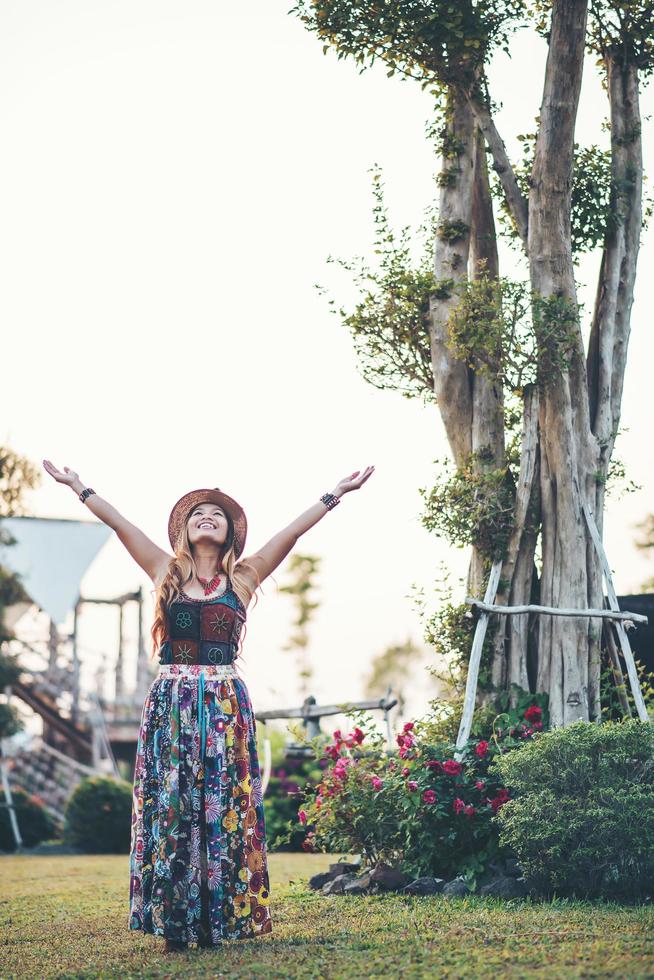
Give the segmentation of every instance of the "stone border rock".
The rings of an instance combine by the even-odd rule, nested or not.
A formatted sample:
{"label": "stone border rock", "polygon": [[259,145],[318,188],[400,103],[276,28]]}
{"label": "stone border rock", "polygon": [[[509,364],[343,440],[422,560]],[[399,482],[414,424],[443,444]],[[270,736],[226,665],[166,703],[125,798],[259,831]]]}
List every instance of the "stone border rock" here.
{"label": "stone border rock", "polygon": [[[414,879],[400,870],[383,863],[361,871],[361,858],[354,862],[336,862],[330,865],[328,871],[313,876],[307,883],[312,890],[319,890],[325,895],[354,895],[392,892],[417,896],[440,894],[448,898],[457,898],[472,894],[463,877],[457,877],[450,881],[435,877],[425,876]],[[478,890],[477,895],[504,899],[523,898],[529,895],[530,891],[519,864],[513,858],[490,864],[490,874]]]}

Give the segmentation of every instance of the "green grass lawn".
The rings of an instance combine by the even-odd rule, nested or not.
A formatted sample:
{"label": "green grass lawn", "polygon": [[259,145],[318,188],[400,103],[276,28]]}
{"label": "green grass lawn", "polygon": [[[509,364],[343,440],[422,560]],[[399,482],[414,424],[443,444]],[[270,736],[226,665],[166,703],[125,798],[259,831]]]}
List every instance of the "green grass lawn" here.
{"label": "green grass lawn", "polygon": [[0,856],[0,977],[117,977],[212,977],[249,978],[480,977],[654,977],[654,909],[559,901],[544,904],[516,901],[509,903],[477,898],[449,901],[440,897],[418,898],[400,896],[324,897],[306,889],[307,876],[325,869],[333,858],[324,855],[274,854],[270,856],[273,933],[259,939],[227,942],[219,951],[191,949],[184,953],[164,957],[162,939],[128,930],[128,857],[119,856]]}

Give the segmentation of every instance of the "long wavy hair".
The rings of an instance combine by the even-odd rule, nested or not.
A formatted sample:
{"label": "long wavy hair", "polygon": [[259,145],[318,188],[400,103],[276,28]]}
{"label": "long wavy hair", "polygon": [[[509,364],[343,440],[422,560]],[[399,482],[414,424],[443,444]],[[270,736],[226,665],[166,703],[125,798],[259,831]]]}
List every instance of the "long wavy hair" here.
{"label": "long wavy hair", "polygon": [[[155,591],[154,621],[151,629],[152,643],[151,658],[155,657],[166,635],[167,627],[167,613],[172,602],[179,596],[181,591],[197,574],[197,569],[188,535],[188,520],[184,525],[180,534],[176,551],[169,561],[166,575]],[[250,589],[242,570],[245,566],[254,572],[257,584],[254,591],[255,597],[255,606],[258,601],[257,591],[261,586],[259,574],[252,564],[242,560],[237,563],[234,545],[234,529],[231,517],[224,511],[228,525],[228,533],[219,561],[220,570],[226,573],[236,594],[245,606],[250,596]],[[247,629],[247,623],[241,633],[236,657],[240,654]]]}

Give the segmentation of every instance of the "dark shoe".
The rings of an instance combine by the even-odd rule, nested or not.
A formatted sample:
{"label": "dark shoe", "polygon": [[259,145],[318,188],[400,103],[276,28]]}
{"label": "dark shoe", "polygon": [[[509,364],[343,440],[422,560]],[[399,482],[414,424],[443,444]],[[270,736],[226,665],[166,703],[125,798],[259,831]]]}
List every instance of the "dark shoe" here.
{"label": "dark shoe", "polygon": [[182,952],[186,950],[188,945],[186,941],[179,941],[166,938],[165,941],[165,953]]}

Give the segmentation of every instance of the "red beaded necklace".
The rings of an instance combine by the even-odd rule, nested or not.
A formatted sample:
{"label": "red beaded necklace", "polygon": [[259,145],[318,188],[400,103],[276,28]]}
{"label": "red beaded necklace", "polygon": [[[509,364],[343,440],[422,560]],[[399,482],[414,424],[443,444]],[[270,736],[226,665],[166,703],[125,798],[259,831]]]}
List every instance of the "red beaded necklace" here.
{"label": "red beaded necklace", "polygon": [[202,578],[198,575],[197,577],[204,590],[204,594],[207,595],[214,591],[217,587],[221,578],[221,573],[219,570],[210,581]]}

